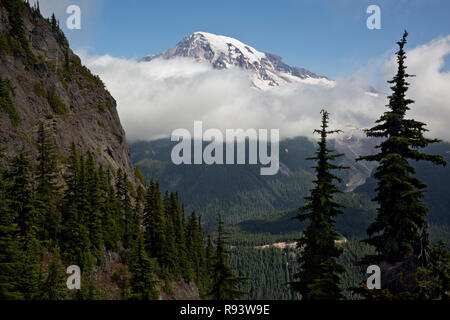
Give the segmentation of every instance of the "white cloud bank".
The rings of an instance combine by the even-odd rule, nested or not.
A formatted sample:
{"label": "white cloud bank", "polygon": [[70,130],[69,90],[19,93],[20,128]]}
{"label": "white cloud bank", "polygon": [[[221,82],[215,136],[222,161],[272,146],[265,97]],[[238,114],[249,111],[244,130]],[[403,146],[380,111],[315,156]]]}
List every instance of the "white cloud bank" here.
{"label": "white cloud bank", "polygon": [[[94,73],[99,74],[118,103],[118,111],[129,140],[149,140],[170,136],[171,132],[178,128],[186,128],[192,131],[194,120],[202,120],[204,128],[217,128],[221,130],[237,128],[257,128],[280,129],[281,137],[311,136],[313,129],[320,125],[320,110],[325,107],[331,114],[333,127],[343,128],[347,125],[358,127],[369,127],[384,112],[387,99],[385,95],[373,96],[365,93],[371,79],[366,72],[361,72],[349,79],[337,79],[335,88],[304,84],[291,84],[265,91],[261,91],[250,87],[247,74],[240,69],[214,70],[208,65],[184,58],[169,60],[156,60],[146,63],[108,56],[95,57],[81,53],[82,60]],[[418,76],[410,79],[411,87],[408,96],[416,101],[408,115],[428,124],[430,135],[450,140],[450,131],[447,124],[450,119],[450,72],[441,72],[445,55],[450,54],[450,35],[435,40],[409,51],[407,63],[409,72]],[[385,79],[392,78],[396,70],[395,60],[392,56],[389,60],[381,61],[379,70]]]}

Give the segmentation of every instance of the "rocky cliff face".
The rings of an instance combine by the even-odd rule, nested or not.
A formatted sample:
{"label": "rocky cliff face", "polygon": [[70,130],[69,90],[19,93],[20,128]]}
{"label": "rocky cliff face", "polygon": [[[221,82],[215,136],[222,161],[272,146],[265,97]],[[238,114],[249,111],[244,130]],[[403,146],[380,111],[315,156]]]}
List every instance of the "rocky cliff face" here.
{"label": "rocky cliff face", "polygon": [[0,138],[6,150],[7,159],[11,157],[24,146],[35,157],[36,150],[34,145],[38,124],[41,120],[49,132],[63,164],[65,158],[69,153],[72,142],[83,152],[92,152],[97,162],[107,168],[124,170],[133,181],[134,173],[129,150],[116,108],[116,102],[103,85],[102,81],[81,64],[80,60],[71,50],[56,21],[45,20],[37,11],[18,1],[0,1],[0,73],[2,89],[0,111]]}

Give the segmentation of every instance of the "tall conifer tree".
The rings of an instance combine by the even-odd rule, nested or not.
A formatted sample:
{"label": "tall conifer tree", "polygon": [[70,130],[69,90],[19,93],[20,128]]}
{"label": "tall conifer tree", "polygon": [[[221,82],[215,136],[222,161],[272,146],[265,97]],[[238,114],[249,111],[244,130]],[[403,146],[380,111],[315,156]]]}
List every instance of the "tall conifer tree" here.
{"label": "tall conifer tree", "polygon": [[202,236],[200,233],[200,231],[198,223],[199,221],[195,211],[194,210],[188,218],[186,225],[186,244],[187,250],[193,269],[195,281],[199,282],[201,278],[201,268],[200,243]]}
{"label": "tall conifer tree", "polygon": [[311,221],[297,244],[297,248],[302,249],[299,260],[301,270],[293,277],[297,280],[291,284],[293,289],[301,294],[302,299],[309,300],[323,299],[328,300],[334,300],[343,298],[339,285],[340,281],[340,275],[346,270],[337,261],[343,250],[335,245],[335,241],[340,238],[338,233],[333,230],[336,216],[342,213],[343,206],[336,202],[333,198],[335,194],[340,192],[334,181],[341,182],[341,179],[333,174],[332,170],[344,169],[344,167],[330,163],[342,155],[332,154],[333,150],[328,149],[327,142],[328,135],[339,132],[339,130],[328,131],[329,113],[322,109],[322,125],[320,130],[315,130],[320,136],[319,146],[315,157],[307,159],[316,161],[315,170],[316,178],[313,182],[314,186],[309,196],[304,198],[310,202],[300,208],[301,212],[295,217],[301,221],[307,220]]}
{"label": "tall conifer tree", "polygon": [[88,220],[89,216],[89,203],[87,197],[86,179],[85,162],[73,143],[71,153],[69,157],[69,163],[66,178],[66,182],[68,186],[65,192],[64,199],[63,222],[62,243],[62,247],[64,254],[64,260],[71,264],[77,264],[82,270],[82,272],[89,272],[93,264],[93,258],[91,252],[92,247],[89,234]]}
{"label": "tall conifer tree", "polygon": [[[0,168],[0,300],[8,300],[23,299],[23,294],[19,291],[16,273],[20,265],[20,248],[18,239],[19,229],[17,222],[17,213],[12,207],[10,202],[7,198],[6,185],[4,178],[4,170]],[[3,149],[0,144],[0,161],[3,157]]]}
{"label": "tall conifer tree", "polygon": [[165,232],[166,242],[164,251],[164,255],[161,260],[161,261],[168,269],[171,273],[178,273],[179,271],[177,257],[176,239],[175,234],[173,215],[172,208],[170,204],[170,197],[168,191],[166,191],[163,199],[165,218]]}
{"label": "tall conifer tree", "polygon": [[88,213],[88,219],[87,223],[92,247],[92,251],[97,258],[99,264],[103,258],[100,249],[104,246],[102,228],[102,217],[105,213],[103,204],[105,200],[101,191],[99,177],[98,169],[95,163],[94,158],[92,153],[88,153],[86,165],[86,183],[87,193],[90,211]]}
{"label": "tall conifer tree", "polygon": [[18,220],[17,220],[21,236],[24,237],[29,234],[36,235],[37,227],[37,213],[35,207],[35,200],[31,185],[31,164],[29,154],[23,149],[10,161],[10,168],[7,172],[6,177],[8,181],[7,190],[7,198],[11,201],[11,205],[18,214]]}
{"label": "tall conifer tree", "polygon": [[182,213],[179,201],[178,193],[172,193],[170,196],[170,210],[174,228],[175,236],[175,240],[177,256],[177,264],[181,271],[181,274],[185,280],[189,282],[192,278],[192,268],[189,262],[186,244],[186,238],[184,228]]}
{"label": "tall conifer tree", "polygon": [[217,245],[216,254],[213,267],[213,275],[210,296],[213,300],[234,300],[239,298],[243,294],[238,288],[239,284],[245,279],[235,276],[232,270],[228,263],[228,252],[226,248],[227,242],[227,234],[224,228],[224,224],[221,217],[220,213],[218,213]]}
{"label": "tall conifer tree", "polygon": [[211,287],[211,280],[213,277],[214,272],[215,256],[215,249],[212,242],[211,236],[208,236],[207,242],[205,250],[206,271],[206,282],[205,284],[207,292],[210,292],[212,288]]}
{"label": "tall conifer tree", "polygon": [[58,172],[57,169],[56,154],[53,146],[45,129],[44,125],[41,121],[39,124],[37,141],[38,155],[38,163],[36,167],[35,173],[37,185],[36,188],[36,200],[38,213],[39,233],[38,235],[40,240],[49,240],[56,241],[59,231],[61,220],[61,215],[57,206],[58,193],[59,189],[56,181]]}
{"label": "tall conifer tree", "polygon": [[103,216],[102,225],[103,237],[105,245],[107,249],[117,249],[118,242],[121,237],[120,220],[120,204],[118,200],[113,186],[111,183],[111,174],[109,170],[106,172],[100,167],[99,173],[100,189],[104,196],[103,208],[102,211],[104,212]]}
{"label": "tall conifer tree", "polygon": [[41,300],[64,300],[67,295],[66,278],[65,274],[63,271],[63,267],[60,261],[59,249],[56,248],[52,259],[49,265],[48,272],[47,276],[45,280],[42,284],[41,291]]}
{"label": "tall conifer tree", "polygon": [[132,248],[133,232],[133,223],[135,220],[133,207],[131,201],[129,190],[128,179],[126,173],[119,169],[117,176],[117,187],[116,185],[117,193],[117,197],[120,202],[120,213],[122,233],[122,240],[125,248]]}
{"label": "tall conifer tree", "polygon": [[149,259],[146,253],[142,234],[140,233],[133,249],[133,260],[131,269],[132,277],[130,282],[131,286],[131,300],[157,300],[159,295],[156,289],[157,281],[154,279],[153,274],[155,266],[155,259]]}
{"label": "tall conifer tree", "polygon": [[379,205],[377,217],[367,230],[369,238],[364,241],[375,247],[378,254],[366,257],[365,262],[377,263],[383,260],[393,263],[404,260],[411,255],[420,255],[420,236],[428,210],[423,201],[425,184],[415,177],[415,169],[408,161],[413,160],[417,161],[421,160],[430,162],[437,165],[446,165],[445,161],[441,156],[425,154],[418,150],[441,140],[436,139],[429,139],[424,136],[426,124],[415,120],[406,118],[406,113],[414,102],[406,97],[409,84],[406,79],[413,76],[407,73],[405,64],[406,56],[404,49],[407,42],[408,33],[405,31],[402,38],[398,43],[399,49],[396,54],[398,66],[397,73],[390,82],[392,93],[389,98],[388,110],[376,121],[377,125],[365,131],[368,137],[382,138],[383,140],[376,148],[380,150],[377,154],[362,157],[357,160],[375,161],[379,163],[374,175],[378,182],[376,190],[377,195],[374,199]]}
{"label": "tall conifer tree", "polygon": [[153,258],[159,258],[163,257],[166,243],[165,227],[166,226],[164,208],[159,183],[152,180],[148,189],[146,203],[144,211],[143,223],[145,228],[146,243],[146,247],[149,253],[149,256]]}

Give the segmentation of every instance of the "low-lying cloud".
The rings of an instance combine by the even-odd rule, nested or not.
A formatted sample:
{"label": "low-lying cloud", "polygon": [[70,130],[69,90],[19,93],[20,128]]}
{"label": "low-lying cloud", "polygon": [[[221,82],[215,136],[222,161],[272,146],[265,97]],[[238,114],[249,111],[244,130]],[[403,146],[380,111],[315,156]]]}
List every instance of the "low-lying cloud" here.
{"label": "low-lying cloud", "polygon": [[[217,128],[224,131],[228,128],[255,128],[280,129],[281,137],[311,136],[314,129],[320,125],[320,111],[323,107],[330,112],[332,118],[331,125],[336,128],[371,126],[384,110],[388,100],[383,93],[376,96],[366,93],[372,78],[365,72],[360,72],[350,79],[336,79],[336,86],[332,88],[314,85],[295,83],[265,91],[252,88],[247,73],[237,68],[226,70],[214,70],[210,65],[183,58],[168,60],[157,59],[143,64],[133,60],[108,56],[91,56],[81,53],[82,60],[94,73],[99,74],[118,103],[118,111],[129,140],[151,140],[170,136],[173,130],[180,128],[192,129],[195,120],[202,120],[204,128]],[[408,71],[418,76],[410,79],[411,88],[408,94],[416,102],[408,116],[427,123],[431,135],[450,141],[450,131],[447,123],[450,118],[450,72],[441,72],[445,55],[450,54],[450,34],[408,51]],[[380,60],[379,72],[384,79],[392,78],[396,70],[395,59],[392,55],[388,60]],[[389,92],[386,87],[380,91]]]}

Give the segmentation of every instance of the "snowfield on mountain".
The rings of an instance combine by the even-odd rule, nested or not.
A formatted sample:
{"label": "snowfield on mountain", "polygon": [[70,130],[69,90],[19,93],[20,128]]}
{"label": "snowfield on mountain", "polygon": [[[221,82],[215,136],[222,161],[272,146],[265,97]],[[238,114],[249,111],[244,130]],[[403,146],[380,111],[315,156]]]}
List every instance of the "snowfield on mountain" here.
{"label": "snowfield on mountain", "polygon": [[214,69],[222,70],[237,67],[247,71],[250,79],[254,87],[260,89],[264,90],[290,83],[303,83],[333,87],[335,83],[323,76],[318,75],[303,68],[289,66],[284,62],[283,58],[274,54],[261,52],[250,46],[230,37],[204,32],[195,32],[195,33],[182,39],[176,46],[163,53],[155,55],[149,55],[140,60],[143,62],[148,62],[158,58],[167,59],[172,59],[176,57],[187,57],[192,58],[200,62],[207,62],[211,64]]}

